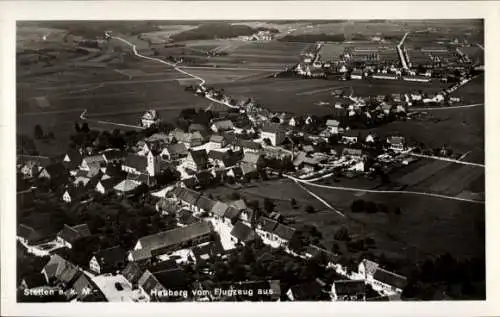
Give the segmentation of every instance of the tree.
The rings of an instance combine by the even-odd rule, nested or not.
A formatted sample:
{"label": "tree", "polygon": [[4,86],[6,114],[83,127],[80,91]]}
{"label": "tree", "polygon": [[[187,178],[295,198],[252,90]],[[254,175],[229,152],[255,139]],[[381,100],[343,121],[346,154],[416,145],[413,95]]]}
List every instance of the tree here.
{"label": "tree", "polygon": [[89,123],[84,122],[86,123],[83,123],[83,124],[80,131],[84,133],[89,133],[90,131],[88,124]]}
{"label": "tree", "polygon": [[81,130],[81,128],[78,122],[75,122],[75,130],[78,134]]}
{"label": "tree", "polygon": [[349,241],[350,239],[349,233],[347,228],[346,227],[342,227],[335,233],[334,238],[335,240],[342,241]]}
{"label": "tree", "polygon": [[394,213],[398,215],[400,215],[402,212],[400,207],[398,207],[400,206],[396,207]]}
{"label": "tree", "polygon": [[295,198],[291,198],[290,203],[292,208],[295,208],[293,209],[297,208],[297,200],[296,202]]}
{"label": "tree", "polygon": [[55,136],[53,132],[51,130],[48,134],[48,138],[53,139],[55,139]]}
{"label": "tree", "polygon": [[305,209],[306,212],[309,213],[314,213],[316,212],[315,208],[311,205],[307,205]]}
{"label": "tree", "polygon": [[241,198],[241,196],[238,192],[234,191],[229,195],[230,200],[237,200]]}
{"label": "tree", "polygon": [[39,139],[43,138],[44,134],[43,130],[41,126],[37,124],[36,126],[35,124],[34,131],[34,137],[35,139]]}
{"label": "tree", "polygon": [[365,201],[361,199],[360,199],[353,201],[351,205],[351,210],[353,213],[357,213],[362,212],[365,210]]}
{"label": "tree", "polygon": [[264,201],[264,210],[269,214],[274,211],[275,205],[275,203],[270,199],[269,198],[265,198]]}

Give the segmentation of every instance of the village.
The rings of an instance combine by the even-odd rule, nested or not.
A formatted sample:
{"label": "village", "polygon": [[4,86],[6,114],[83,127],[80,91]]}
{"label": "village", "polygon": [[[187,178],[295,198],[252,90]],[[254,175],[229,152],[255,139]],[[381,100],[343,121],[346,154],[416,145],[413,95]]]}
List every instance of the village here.
{"label": "village", "polygon": [[[297,229],[287,224],[282,215],[275,212],[267,214],[254,209],[243,200],[219,201],[203,194],[203,188],[210,186],[230,186],[280,177],[301,180],[330,177],[341,174],[350,177],[377,177],[392,168],[405,166],[417,160],[403,136],[394,135],[383,138],[373,134],[350,133],[350,128],[337,120],[314,117],[300,117],[284,113],[272,113],[248,101],[245,105],[234,109],[228,108],[184,111],[180,117],[186,130],[179,127],[167,130],[156,110],[149,110],[139,119],[146,136],[124,149],[110,147],[113,142],[103,140],[102,134],[94,139],[85,137],[74,143],[74,149],[56,158],[19,156],[18,173],[28,187],[19,193],[21,204],[31,206],[42,186],[61,194],[58,198],[69,206],[88,204],[98,199],[124,200],[147,196],[160,217],[174,217],[177,228],[140,237],[128,251],[119,245],[93,250],[86,266],[78,266],[59,254],[62,249],[74,250],[75,242],[93,235],[86,223],[64,225],[55,237],[42,235],[31,227],[21,223],[18,232],[18,240],[31,256],[50,258],[41,271],[26,277],[22,284],[23,289],[62,288],[67,300],[85,300],[98,294],[102,300],[164,301],[179,300],[179,296],[152,296],[173,289],[187,289],[184,283],[171,284],[170,276],[182,273],[181,265],[188,263],[202,263],[216,258],[227,259],[229,254],[256,241],[304,261],[321,257],[325,268],[339,276],[331,285],[327,285],[318,277],[317,288],[326,294],[325,300],[365,300],[369,287],[373,298],[400,298],[406,282],[406,277],[390,272],[371,260],[363,259],[356,271],[337,262],[338,254],[314,245],[302,246],[300,251],[289,246]],[[280,300],[278,294],[286,294],[285,300],[299,299],[300,285],[274,291],[274,300]],[[89,126],[75,126],[79,135],[90,135]],[[247,283],[249,285],[271,285],[279,289],[279,281]],[[195,300],[222,300],[211,293]],[[393,114],[375,109],[382,116]],[[213,98],[225,98],[208,91]],[[208,286],[197,285],[206,291]]]}
{"label": "village", "polygon": [[[204,99],[206,107],[181,108],[177,117],[162,116],[156,104],[141,109],[135,124],[94,119],[84,110],[76,121],[65,151],[53,156],[39,155],[36,150],[24,151],[29,137],[18,143],[17,161],[18,243],[18,300],[28,302],[53,301],[74,302],[271,301],[394,301],[420,299],[418,275],[455,265],[457,273],[475,269],[474,262],[461,263],[442,255],[434,257],[431,268],[410,263],[417,270],[401,272],[385,258],[382,245],[375,256],[372,251],[378,243],[362,228],[362,233],[352,233],[344,226],[334,232],[334,244],[325,244],[322,238],[326,234],[317,228],[318,221],[304,225],[283,214],[284,202],[266,195],[266,186],[287,183],[315,203],[298,203],[294,197],[285,202],[296,214],[334,213],[344,218],[347,210],[341,210],[305,185],[355,191],[349,213],[382,213],[397,220],[401,213],[399,206],[366,200],[362,191],[399,192],[430,177],[444,167],[427,163],[457,162],[463,165],[485,166],[479,163],[460,161],[472,151],[466,153],[438,140],[431,145],[404,134],[378,128],[394,123],[437,122],[427,109],[464,106],[463,100],[452,93],[472,80],[478,74],[465,54],[435,51],[425,53],[421,61],[415,62],[416,52],[403,46],[406,35],[397,47],[363,49],[347,48],[337,55],[337,45],[319,42],[303,53],[299,63],[270,77],[295,75],[305,78],[337,77],[345,82],[398,81],[418,83],[395,93],[358,94],[350,85],[327,87],[329,99],[308,106],[329,108],[328,115],[321,116],[308,111],[273,111],[254,98],[234,97],[219,86],[206,84],[204,79],[181,69],[176,58],[154,58],[137,53],[136,46],[118,37],[113,38],[130,46],[136,56],[165,64],[201,83],[184,85],[184,94],[194,99]],[[275,36],[266,30],[240,37],[241,41],[270,42]],[[476,203],[475,196],[446,195],[430,192],[416,194]],[[33,138],[41,142],[55,138],[41,123],[35,126]],[[413,169],[418,180],[407,183],[392,180],[393,172],[400,176]],[[259,188],[261,197],[253,201],[243,194],[247,188]],[[435,82],[446,88],[427,90],[425,85]],[[106,31],[107,41],[114,37]],[[330,49],[334,50],[330,57],[325,57]]]}

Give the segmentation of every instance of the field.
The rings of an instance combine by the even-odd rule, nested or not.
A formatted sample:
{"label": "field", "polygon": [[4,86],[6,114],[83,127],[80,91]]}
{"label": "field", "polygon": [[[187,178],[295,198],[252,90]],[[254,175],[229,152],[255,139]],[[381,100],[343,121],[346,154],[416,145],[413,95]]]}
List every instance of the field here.
{"label": "field", "polygon": [[[458,257],[464,257],[484,254],[484,234],[481,230],[481,223],[484,219],[484,205],[480,205],[420,196],[376,194],[365,194],[361,196],[354,192],[340,191],[314,187],[305,185],[308,189],[331,204],[336,208],[344,212],[347,217],[342,217],[333,211],[328,209],[296,184],[288,180],[274,180],[251,185],[238,191],[240,195],[249,201],[258,200],[262,208],[264,198],[271,198],[276,204],[275,210],[292,220],[297,227],[303,224],[315,225],[323,234],[323,244],[328,247],[332,246],[334,233],[343,226],[347,227],[352,237],[371,237],[375,239],[378,250],[382,250],[386,255],[396,257],[407,257],[412,260],[418,260],[426,256],[433,256],[448,252]],[[373,214],[355,214],[350,211],[352,201],[359,198],[386,204],[390,206],[398,206],[403,210],[401,215],[377,213]],[[206,190],[216,198],[223,199],[232,193],[225,187]],[[305,213],[304,208],[308,205],[314,206],[317,213]],[[297,201],[298,207],[292,208],[289,201],[293,198]]]}

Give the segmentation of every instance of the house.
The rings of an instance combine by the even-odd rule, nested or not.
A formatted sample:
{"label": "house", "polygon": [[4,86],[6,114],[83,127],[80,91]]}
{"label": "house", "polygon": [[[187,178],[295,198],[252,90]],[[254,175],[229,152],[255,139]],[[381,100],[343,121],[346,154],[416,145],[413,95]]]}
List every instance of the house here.
{"label": "house", "polygon": [[205,137],[203,135],[200,131],[196,131],[188,133],[185,132],[180,129],[177,128],[172,131],[171,134],[172,139],[177,140],[178,143],[184,143],[184,144],[187,148],[194,147],[202,145],[205,141]]}
{"label": "house", "polygon": [[17,240],[26,245],[31,245],[39,241],[43,238],[36,230],[31,227],[24,224],[20,224],[18,227],[17,232]]}
{"label": "house", "polygon": [[327,130],[329,131],[330,135],[333,134],[338,134],[339,132],[339,128],[340,122],[336,120],[329,119],[326,123]]}
{"label": "house", "polygon": [[289,301],[321,301],[330,299],[330,290],[327,290],[326,283],[321,280],[317,278],[310,282],[303,283],[294,285],[285,293]]}
{"label": "house", "polygon": [[405,138],[401,136],[391,136],[388,140],[389,145],[390,149],[394,150],[395,151],[403,151],[407,148],[405,140]]}
{"label": "house", "polygon": [[185,208],[186,208],[192,211],[197,211],[197,206],[196,204],[201,195],[201,193],[195,191],[188,188],[179,188],[175,190],[175,194],[178,201],[180,201],[181,205]]}
{"label": "house", "polygon": [[73,170],[77,168],[81,165],[82,161],[82,155],[80,151],[76,150],[69,150],[64,156],[62,161],[65,166],[68,170]]}
{"label": "house", "polygon": [[196,263],[200,263],[205,262],[220,256],[224,253],[224,249],[220,241],[217,240],[212,242],[203,244],[198,246],[196,246],[191,249],[194,260]]}
{"label": "house", "polygon": [[106,164],[106,163],[105,159],[103,155],[95,155],[91,156],[83,157],[80,168],[82,170],[88,171],[92,168],[100,168]]}
{"label": "house", "polygon": [[298,119],[292,116],[289,120],[288,123],[288,125],[294,127],[298,125],[299,124]]}
{"label": "house", "polygon": [[88,224],[83,224],[77,225],[72,227],[65,224],[62,230],[57,234],[56,241],[61,244],[71,249],[75,241],[82,238],[90,236],[91,234],[87,225]]}
{"label": "house", "polygon": [[210,213],[214,218],[217,221],[223,222],[224,220],[224,216],[229,207],[228,204],[218,201],[217,200],[210,211]]}
{"label": "house", "polygon": [[208,157],[212,164],[217,167],[225,168],[233,166],[241,159],[241,152],[236,152],[228,151],[222,152],[213,150],[208,153]]}
{"label": "house", "polygon": [[39,178],[46,178],[50,180],[53,184],[61,184],[59,185],[65,184],[68,180],[69,174],[65,167],[62,163],[54,163],[49,165],[42,169],[40,173],[38,175]]}
{"label": "house", "polygon": [[260,154],[252,152],[248,152],[246,153],[245,153],[242,160],[241,161],[240,165],[243,169],[244,167],[243,173],[246,175],[253,172],[257,172],[260,167],[262,167],[263,161],[263,156]]}
{"label": "house", "polygon": [[198,218],[194,217],[192,211],[191,211],[187,209],[182,209],[176,214],[177,224],[177,225],[182,227],[190,225],[200,221]]}
{"label": "house", "polygon": [[249,226],[240,221],[237,221],[234,226],[230,233],[231,235],[231,240],[235,243],[239,243],[243,245],[244,245],[249,242],[254,240],[258,236],[257,235],[253,229]]}
{"label": "house", "polygon": [[278,222],[272,219],[265,217],[260,217],[258,221],[258,223],[256,227],[256,232],[266,245],[267,244],[272,244],[275,240],[273,233],[275,229],[278,225]]}
{"label": "house", "polygon": [[375,272],[379,266],[379,264],[373,261],[366,259],[364,259],[359,263],[358,268],[358,275],[363,279],[366,281],[370,281],[373,280],[373,276]]}
{"label": "house", "polygon": [[185,157],[188,155],[188,151],[184,143],[177,143],[173,144],[170,144],[163,148],[163,149],[160,154],[160,155],[163,159],[170,160],[177,160],[181,158]]}
{"label": "house", "polygon": [[199,197],[199,198],[196,202],[195,210],[198,212],[204,212],[208,213],[212,210],[213,206],[217,203],[215,201],[211,199],[206,196],[203,195]]}
{"label": "house", "polygon": [[179,249],[197,245],[212,240],[213,228],[209,222],[199,221],[197,223],[183,227],[167,231],[160,232],[156,234],[140,238],[137,242],[133,250],[129,256],[129,260],[134,258],[136,253],[140,253],[142,259],[152,258],[175,251]]}
{"label": "house", "polygon": [[197,131],[201,132],[205,132],[207,131],[207,127],[201,124],[195,123],[191,123],[188,128],[188,132],[192,133],[193,132]]}
{"label": "house", "polygon": [[348,157],[352,159],[359,159],[363,157],[364,155],[363,151],[362,149],[350,148],[344,148],[342,152],[342,156]]}
{"label": "house", "polygon": [[112,150],[107,150],[101,153],[106,164],[119,164],[126,160],[127,154],[126,152],[114,149],[110,149]]}
{"label": "house", "polygon": [[398,75],[396,74],[390,74],[376,73],[372,75],[372,78],[377,79],[390,80],[394,80],[398,79]]}
{"label": "house", "polygon": [[351,79],[355,79],[358,80],[363,79],[363,72],[360,70],[353,70],[351,73],[350,77]]}
{"label": "house", "polygon": [[140,278],[137,285],[150,301],[157,302],[185,301],[191,294],[187,292],[188,280],[187,276],[182,268],[177,267],[175,268],[171,268],[159,271],[151,272],[150,270],[146,270]]}
{"label": "house", "polygon": [[53,254],[50,259],[44,267],[41,272],[44,276],[48,284],[59,284],[65,287],[73,284],[81,273],[77,266],[63,258],[57,254]]}
{"label": "house", "polygon": [[273,146],[281,145],[281,143],[285,140],[286,136],[283,126],[278,123],[276,123],[266,122],[263,126],[261,130],[261,139],[264,140],[268,139]]}
{"label": "house", "polygon": [[358,142],[358,136],[352,133],[353,132],[349,132],[341,136],[341,142],[345,144],[353,144]]}
{"label": "house", "polygon": [[78,277],[75,281],[72,286],[72,292],[70,291],[68,295],[72,297],[76,296],[76,301],[97,301],[102,302],[107,300],[104,295],[94,282],[87,275],[82,273]]}
{"label": "house", "polygon": [[386,295],[400,294],[403,290],[407,284],[407,281],[406,277],[397,274],[384,269],[380,267],[378,267],[373,275],[373,280],[370,282],[374,290],[382,293]]}
{"label": "house", "polygon": [[87,191],[86,191],[85,187],[76,186],[72,186],[67,188],[66,189],[64,193],[63,192],[62,200],[67,203],[75,202],[81,200],[85,195]]}
{"label": "house", "polygon": [[431,78],[430,78],[426,76],[415,75],[413,76],[403,76],[403,80],[405,81],[422,82],[426,83],[431,81]]}
{"label": "house", "polygon": [[230,120],[217,120],[219,121],[214,121],[210,127],[210,129],[214,132],[219,133],[227,131],[233,130],[234,128],[233,122]]}
{"label": "house", "polygon": [[130,179],[125,179],[114,186],[113,189],[118,195],[127,197],[128,196],[132,196],[140,192],[146,186],[141,181]]}
{"label": "house", "polygon": [[18,165],[20,168],[20,173],[26,178],[32,178],[37,176],[43,168],[51,164],[51,159],[47,157],[36,156],[22,155],[18,155]]}
{"label": "house", "polygon": [[237,166],[235,167],[233,167],[228,170],[227,169],[226,175],[227,177],[231,177],[235,179],[236,180],[240,180],[243,176],[243,170],[241,167]]}
{"label": "house", "polygon": [[154,177],[160,173],[160,156],[153,152],[149,151],[146,156],[143,156],[135,154],[131,154],[126,157],[125,161],[122,166],[122,170],[127,173],[137,175],[141,174],[145,174]]}
{"label": "house", "polygon": [[161,121],[160,117],[156,110],[149,110],[145,112],[141,118],[141,125],[146,128],[150,128],[150,127],[159,125],[159,124]]}
{"label": "house", "polygon": [[115,246],[113,247],[101,250],[94,255],[91,259],[89,263],[89,269],[93,272],[100,274],[111,273],[118,270],[123,268],[125,265],[125,261],[127,256],[126,251],[119,246]]}
{"label": "house", "polygon": [[202,149],[203,150],[193,150],[189,151],[186,161],[186,166],[191,169],[195,171],[199,171],[203,170],[207,168],[208,158],[207,152],[206,151]]}
{"label": "house", "polygon": [[365,301],[366,299],[365,282],[362,280],[337,280],[332,284],[331,293],[331,297],[333,301]]}
{"label": "house", "polygon": [[209,145],[211,149],[217,149],[224,148],[227,144],[227,142],[223,135],[215,135],[215,134],[211,136],[209,140]]}
{"label": "house", "polygon": [[144,273],[139,264],[135,262],[128,262],[125,268],[121,272],[123,276],[127,279],[134,289],[138,286],[138,282],[143,273]]}
{"label": "house", "polygon": [[109,193],[113,191],[115,186],[122,182],[122,179],[118,178],[105,178],[107,179],[102,179],[98,181],[95,187],[95,191],[99,193],[104,195]]}
{"label": "house", "polygon": [[370,134],[367,135],[365,139],[365,143],[375,143],[375,140],[376,136],[370,133]]}
{"label": "house", "polygon": [[283,247],[287,247],[289,242],[292,238],[296,230],[295,228],[287,226],[282,224],[278,224],[276,228],[274,229],[273,234],[275,239],[279,244],[279,245]]}
{"label": "house", "polygon": [[244,153],[250,152],[259,153],[262,149],[262,145],[259,143],[248,140],[239,139],[237,144],[239,148],[243,150]]}

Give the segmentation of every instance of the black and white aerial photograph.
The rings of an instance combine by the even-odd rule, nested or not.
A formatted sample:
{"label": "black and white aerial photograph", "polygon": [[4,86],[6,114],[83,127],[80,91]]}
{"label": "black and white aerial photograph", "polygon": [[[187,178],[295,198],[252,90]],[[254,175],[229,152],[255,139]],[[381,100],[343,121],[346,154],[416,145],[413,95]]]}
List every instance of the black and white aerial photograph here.
{"label": "black and white aerial photograph", "polygon": [[370,20],[296,20],[16,20],[15,58],[16,170],[16,254],[16,287],[17,303],[78,302],[205,302],[486,301],[485,176],[485,36],[484,19]]}

